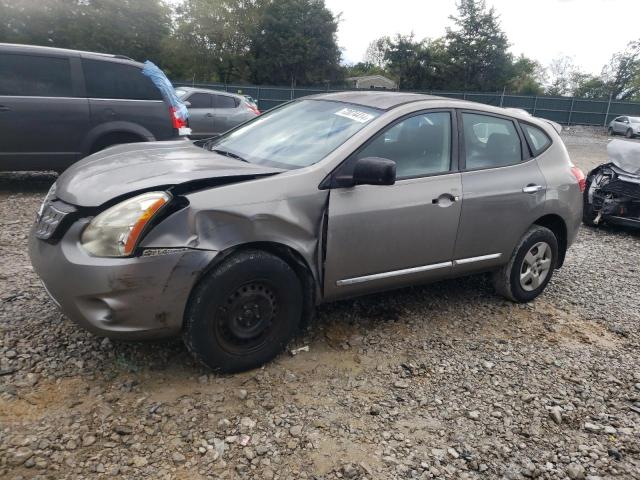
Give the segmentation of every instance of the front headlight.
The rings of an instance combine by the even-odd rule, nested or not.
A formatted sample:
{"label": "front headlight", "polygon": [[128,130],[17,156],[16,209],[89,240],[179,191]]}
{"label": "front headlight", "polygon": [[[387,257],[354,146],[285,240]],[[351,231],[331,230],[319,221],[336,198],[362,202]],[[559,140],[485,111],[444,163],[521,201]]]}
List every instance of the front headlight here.
{"label": "front headlight", "polygon": [[126,200],[110,208],[96,216],[85,229],[81,236],[81,244],[91,255],[103,257],[119,257],[128,256],[132,254],[145,228],[157,212],[171,200],[171,195],[166,192],[149,192]]}

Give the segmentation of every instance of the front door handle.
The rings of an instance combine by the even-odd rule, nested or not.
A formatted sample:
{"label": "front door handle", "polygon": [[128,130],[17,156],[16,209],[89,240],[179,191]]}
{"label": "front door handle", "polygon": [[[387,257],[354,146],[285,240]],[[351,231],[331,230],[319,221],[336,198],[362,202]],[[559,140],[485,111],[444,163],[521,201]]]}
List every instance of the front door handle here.
{"label": "front door handle", "polygon": [[522,190],[525,193],[533,194],[544,190],[545,187],[538,185],[534,184],[530,184],[522,188]]}
{"label": "front door handle", "polygon": [[206,117],[210,118],[214,116],[212,115],[214,114],[208,113],[207,112]]}
{"label": "front door handle", "polygon": [[0,112],[5,112],[10,111],[10,108],[6,106],[2,105],[0,105]]}
{"label": "front door handle", "polygon": [[448,193],[443,193],[436,198],[432,199],[432,204],[434,204],[443,207],[447,207],[458,201],[459,201],[459,196]]}

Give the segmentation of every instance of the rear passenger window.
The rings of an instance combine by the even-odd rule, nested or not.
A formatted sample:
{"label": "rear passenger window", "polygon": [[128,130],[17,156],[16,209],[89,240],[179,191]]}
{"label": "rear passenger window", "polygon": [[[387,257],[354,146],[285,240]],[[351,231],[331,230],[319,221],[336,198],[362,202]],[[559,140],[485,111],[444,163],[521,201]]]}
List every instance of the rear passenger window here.
{"label": "rear passenger window", "polygon": [[237,104],[236,103],[235,98],[229,96],[223,95],[215,95],[214,104],[214,108],[236,108]]}
{"label": "rear passenger window", "polygon": [[435,112],[412,116],[392,126],[377,137],[357,154],[355,158],[377,157],[389,159],[396,162],[396,173],[398,179],[448,172],[451,167],[451,115],[447,112]]}
{"label": "rear passenger window", "polygon": [[0,95],[21,96],[66,97],[73,97],[69,59],[65,58],[10,54],[0,54]]}
{"label": "rear passenger window", "polygon": [[523,130],[529,144],[531,148],[533,156],[536,156],[543,152],[551,143],[550,137],[540,129],[536,127],[526,124],[521,124]]}
{"label": "rear passenger window", "polygon": [[462,113],[463,121],[465,148],[466,169],[470,170],[475,169],[500,167],[518,163],[522,160],[521,143],[515,126],[512,121],[495,117],[476,114]]}
{"label": "rear passenger window", "polygon": [[107,61],[91,60],[83,59],[82,62],[87,92],[87,96],[91,98],[116,99],[143,100],[162,100],[161,93],[148,77],[142,74],[141,68],[131,65]]}
{"label": "rear passenger window", "polygon": [[212,108],[212,101],[213,95],[202,93],[193,93],[187,100],[190,104],[190,108],[205,108],[207,109]]}

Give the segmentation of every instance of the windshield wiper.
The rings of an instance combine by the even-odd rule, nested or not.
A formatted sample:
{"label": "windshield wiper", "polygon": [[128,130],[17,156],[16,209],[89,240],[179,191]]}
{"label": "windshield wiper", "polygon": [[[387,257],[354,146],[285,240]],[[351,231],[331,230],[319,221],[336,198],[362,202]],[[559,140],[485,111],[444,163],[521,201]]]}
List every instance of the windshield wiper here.
{"label": "windshield wiper", "polygon": [[244,162],[249,163],[248,160],[247,160],[236,154],[232,152],[220,149],[212,149],[211,151],[225,156],[239,160]]}

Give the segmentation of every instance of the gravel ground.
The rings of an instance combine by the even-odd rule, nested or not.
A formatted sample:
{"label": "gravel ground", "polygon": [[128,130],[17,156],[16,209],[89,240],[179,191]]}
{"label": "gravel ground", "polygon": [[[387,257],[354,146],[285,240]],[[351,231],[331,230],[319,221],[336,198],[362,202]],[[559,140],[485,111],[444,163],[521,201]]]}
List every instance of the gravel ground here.
{"label": "gravel ground", "polygon": [[[519,478],[640,478],[640,332],[640,233],[624,230],[583,228],[565,263],[541,298],[527,305],[514,305],[494,295],[484,275],[323,306],[314,322],[292,347],[310,347],[294,356],[286,353],[262,369],[234,376],[214,376],[193,362],[179,340],[149,343],[120,343],[94,337],[76,327],[55,309],[30,267],[26,251],[27,232],[39,203],[56,176],[45,174],[0,174],[0,401],[0,478],[256,478],[260,479]],[[586,170],[606,160],[606,138],[584,129],[573,129],[564,136],[575,163]]]}

